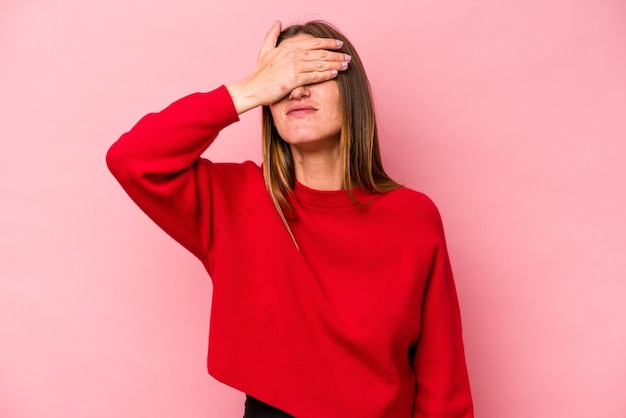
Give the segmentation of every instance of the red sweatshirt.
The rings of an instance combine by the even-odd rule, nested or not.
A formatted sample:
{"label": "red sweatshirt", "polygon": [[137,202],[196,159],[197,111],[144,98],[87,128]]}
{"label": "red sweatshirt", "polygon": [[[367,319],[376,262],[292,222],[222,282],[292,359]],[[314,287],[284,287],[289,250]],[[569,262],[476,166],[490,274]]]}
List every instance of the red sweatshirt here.
{"label": "red sweatshirt", "polygon": [[208,371],[215,378],[299,418],[366,417],[473,417],[472,403],[464,356],[459,308],[439,213],[427,196],[404,187],[378,196],[354,189],[356,199],[372,204],[358,208],[344,191],[316,191],[297,183],[290,199],[296,214],[288,219],[301,251],[297,251],[264,186],[261,169],[255,163],[214,163],[200,157],[222,129],[239,119],[226,88],[222,87],[212,92],[194,94],[177,101],[159,113],[147,115],[111,147],[107,155],[108,167],[129,195],[157,224],[201,260],[213,280],[213,297],[209,340]]}

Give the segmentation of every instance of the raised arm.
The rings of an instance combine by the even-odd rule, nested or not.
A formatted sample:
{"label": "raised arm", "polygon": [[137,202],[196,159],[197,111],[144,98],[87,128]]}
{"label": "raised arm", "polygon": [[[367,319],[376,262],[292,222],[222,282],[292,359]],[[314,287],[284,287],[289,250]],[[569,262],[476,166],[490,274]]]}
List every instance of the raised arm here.
{"label": "raised arm", "polygon": [[344,54],[331,51],[341,46],[337,40],[312,38],[284,42],[275,46],[281,30],[280,22],[276,22],[266,36],[254,71],[247,77],[229,86],[219,88],[209,93],[196,93],[175,102],[162,111],[145,116],[110,148],[107,154],[107,163],[110,170],[131,198],[162,228],[199,258],[203,258],[208,250],[213,229],[233,218],[258,196],[259,187],[251,179],[259,179],[260,168],[251,163],[239,165],[215,164],[200,157],[222,129],[238,120],[238,115],[257,106],[271,103],[283,97],[293,89],[301,85],[324,81],[336,76],[338,70],[346,68],[349,58]]}
{"label": "raised arm", "polygon": [[175,102],[160,112],[146,115],[134,127],[111,146],[107,154],[107,164],[111,172],[135,203],[159,226],[199,258],[204,257],[209,247],[214,180],[220,171],[218,166],[200,158],[201,153],[213,142],[221,129],[238,120],[238,117],[226,88],[221,87],[211,92],[193,94]]}

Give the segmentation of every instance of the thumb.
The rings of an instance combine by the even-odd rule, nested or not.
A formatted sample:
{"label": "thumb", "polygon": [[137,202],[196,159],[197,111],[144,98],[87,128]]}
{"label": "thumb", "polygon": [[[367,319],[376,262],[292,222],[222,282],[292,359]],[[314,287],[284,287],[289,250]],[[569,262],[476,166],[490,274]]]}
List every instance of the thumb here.
{"label": "thumb", "polygon": [[267,52],[275,48],[276,44],[282,28],[282,25],[280,21],[276,20],[268,32],[265,38],[262,46],[260,56]]}

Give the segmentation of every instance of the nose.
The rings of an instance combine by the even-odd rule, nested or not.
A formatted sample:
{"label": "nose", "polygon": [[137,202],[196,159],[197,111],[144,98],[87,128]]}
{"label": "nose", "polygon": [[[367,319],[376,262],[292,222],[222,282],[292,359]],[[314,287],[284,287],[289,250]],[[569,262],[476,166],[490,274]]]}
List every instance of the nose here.
{"label": "nose", "polygon": [[298,100],[303,99],[301,98],[309,97],[310,93],[308,88],[306,87],[308,86],[299,86],[291,91],[290,96],[289,94],[289,99]]}

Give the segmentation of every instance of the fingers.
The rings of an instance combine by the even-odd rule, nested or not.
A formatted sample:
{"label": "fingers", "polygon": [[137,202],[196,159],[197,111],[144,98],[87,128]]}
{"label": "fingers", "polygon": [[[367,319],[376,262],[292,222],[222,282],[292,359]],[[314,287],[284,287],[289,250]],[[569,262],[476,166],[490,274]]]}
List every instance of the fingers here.
{"label": "fingers", "polygon": [[321,38],[307,37],[303,38],[294,40],[287,40],[281,44],[288,48],[293,47],[303,50],[331,50],[340,49],[343,45],[343,41],[331,38]]}
{"label": "fingers", "polygon": [[[303,45],[301,43],[298,47],[285,45],[285,50],[290,64],[286,67],[290,73],[293,81],[299,85],[313,84],[323,82],[336,77],[339,72],[347,70],[351,59],[350,55],[339,52],[335,52],[323,49],[302,50]],[[326,39],[312,39],[312,41],[321,41],[306,44],[307,47],[322,45],[337,45],[336,41],[331,39],[334,43],[328,43]]]}
{"label": "fingers", "polygon": [[311,72],[301,73],[298,78],[298,82],[296,83],[296,87],[321,83],[330,80],[334,78],[339,74],[338,70],[331,70],[317,71]]}
{"label": "fingers", "polygon": [[313,72],[338,71],[343,71],[347,69],[349,65],[350,60],[350,56],[343,54],[340,59],[312,60],[308,61],[304,60],[298,63],[296,72],[304,73]]}
{"label": "fingers", "polygon": [[[311,62],[317,65],[322,65],[326,63],[338,63],[343,64],[344,62],[347,69],[347,64],[352,60],[350,55],[338,52],[333,52],[325,50],[317,50],[315,51],[302,51],[298,58],[304,62]],[[337,69],[341,69],[339,66]]]}

